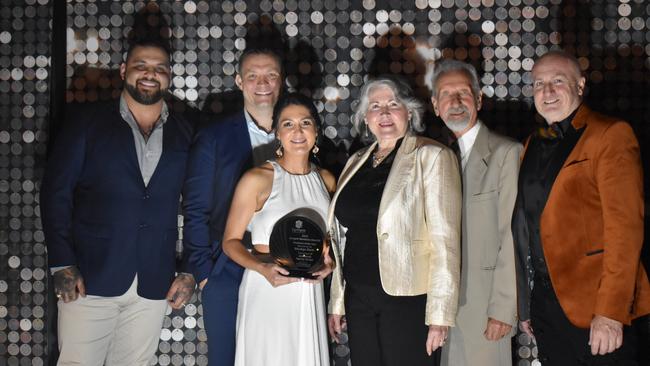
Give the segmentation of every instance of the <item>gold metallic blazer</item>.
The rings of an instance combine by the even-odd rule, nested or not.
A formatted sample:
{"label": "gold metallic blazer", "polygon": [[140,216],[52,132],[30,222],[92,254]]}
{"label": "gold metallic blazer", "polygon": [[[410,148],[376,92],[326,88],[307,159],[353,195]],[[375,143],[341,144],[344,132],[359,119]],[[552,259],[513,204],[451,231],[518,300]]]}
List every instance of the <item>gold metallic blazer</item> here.
{"label": "gold metallic blazer", "polygon": [[[454,326],[458,302],[460,268],[461,184],[457,160],[453,151],[430,139],[407,134],[397,152],[381,198],[376,231],[378,242],[379,269],[382,286],[385,292],[393,296],[427,295],[425,324]],[[342,268],[344,261],[346,228],[339,224],[334,215],[336,203],[340,192],[369,157],[376,146],[375,143],[350,157],[339,179],[338,186],[330,205],[328,215],[328,228],[333,250],[337,263],[333,275],[329,313],[344,315],[344,297],[345,283],[342,277]]]}

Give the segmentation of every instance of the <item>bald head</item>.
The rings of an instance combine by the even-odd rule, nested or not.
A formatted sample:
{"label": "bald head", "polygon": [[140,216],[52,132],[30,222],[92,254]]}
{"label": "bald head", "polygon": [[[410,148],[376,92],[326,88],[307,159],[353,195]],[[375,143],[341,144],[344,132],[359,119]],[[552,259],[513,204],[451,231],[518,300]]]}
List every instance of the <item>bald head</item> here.
{"label": "bald head", "polygon": [[562,51],[550,51],[537,60],[532,70],[534,97],[535,106],[539,114],[546,120],[549,125],[563,120],[576,110],[582,101],[585,83],[585,78],[581,76],[581,71],[578,61],[572,56]]}
{"label": "bald head", "polygon": [[550,59],[560,61],[564,60],[564,62],[572,69],[569,71],[573,72],[577,79],[580,77],[582,73],[580,65],[578,60],[572,55],[564,51],[560,50],[551,50],[546,53],[537,59],[533,67],[533,73],[536,66],[545,61],[543,60]]}

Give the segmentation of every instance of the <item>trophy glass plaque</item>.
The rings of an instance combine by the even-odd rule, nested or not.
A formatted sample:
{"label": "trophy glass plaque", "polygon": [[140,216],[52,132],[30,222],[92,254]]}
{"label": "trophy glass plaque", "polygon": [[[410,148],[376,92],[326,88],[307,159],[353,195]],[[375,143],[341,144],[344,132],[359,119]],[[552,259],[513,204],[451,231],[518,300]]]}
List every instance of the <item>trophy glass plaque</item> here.
{"label": "trophy glass plaque", "polygon": [[323,255],[325,232],[325,223],[321,215],[313,209],[307,208],[300,208],[286,214],[275,223],[269,240],[270,253],[275,263],[289,271],[289,277],[315,278],[311,273],[321,268],[324,260]]}

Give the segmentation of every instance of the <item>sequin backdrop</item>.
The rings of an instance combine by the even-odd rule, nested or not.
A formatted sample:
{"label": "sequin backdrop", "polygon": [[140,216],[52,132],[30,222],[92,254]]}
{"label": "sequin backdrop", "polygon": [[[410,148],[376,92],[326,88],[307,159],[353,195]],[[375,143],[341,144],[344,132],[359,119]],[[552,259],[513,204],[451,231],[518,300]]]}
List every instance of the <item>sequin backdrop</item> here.
{"label": "sequin backdrop", "polygon": [[[271,28],[288,48],[286,87],[308,93],[316,99],[325,125],[326,148],[321,158],[325,165],[338,168],[356,135],[349,122],[364,77],[381,73],[400,73],[409,79],[420,97],[427,101],[426,75],[436,57],[451,57],[470,62],[478,67],[485,96],[482,118],[494,129],[521,140],[534,127],[530,71],[535,57],[560,46],[577,56],[588,79],[588,101],[597,110],[629,119],[642,145],[645,171],[649,172],[647,156],[650,112],[650,4],[643,0],[594,0],[590,1],[530,0],[494,0],[336,1],[332,0],[246,1],[160,1],[153,3],[138,1],[68,0],[64,6],[51,0],[0,0],[0,365],[42,365],[48,363],[48,347],[52,346],[50,317],[55,305],[48,297],[45,248],[38,210],[38,193],[49,135],[59,126],[60,102],[49,105],[58,98],[71,102],[87,102],[117,97],[121,86],[117,70],[123,56],[126,36],[137,20],[137,13],[153,11],[163,15],[159,20],[147,17],[147,21],[165,23],[174,49],[171,88],[174,107],[222,113],[241,101],[233,83],[237,57],[255,35]],[[200,297],[195,296],[191,305],[166,315],[153,365],[207,365],[207,349]],[[536,348],[528,337],[519,333],[515,339],[516,366],[537,365]],[[53,7],[60,6],[67,27],[59,43],[68,48],[52,54]],[[346,345],[333,346],[333,364],[346,365],[349,351]],[[428,134],[436,136],[441,122],[430,115]],[[57,87],[57,75],[66,85]]]}

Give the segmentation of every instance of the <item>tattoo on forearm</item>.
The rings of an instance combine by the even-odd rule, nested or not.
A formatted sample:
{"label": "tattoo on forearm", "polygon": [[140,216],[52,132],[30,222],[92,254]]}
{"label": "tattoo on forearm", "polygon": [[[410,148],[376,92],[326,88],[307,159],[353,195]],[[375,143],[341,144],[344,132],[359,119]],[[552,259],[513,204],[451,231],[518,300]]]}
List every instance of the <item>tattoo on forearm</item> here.
{"label": "tattoo on forearm", "polygon": [[175,296],[177,298],[181,298],[184,304],[189,301],[193,293],[195,286],[195,281],[193,276],[185,274],[178,275],[177,280],[179,286],[177,289]]}
{"label": "tattoo on forearm", "polygon": [[81,277],[79,270],[75,267],[70,267],[57,271],[53,276],[53,280],[55,292],[57,294],[73,294],[76,290],[76,285],[78,281]]}

